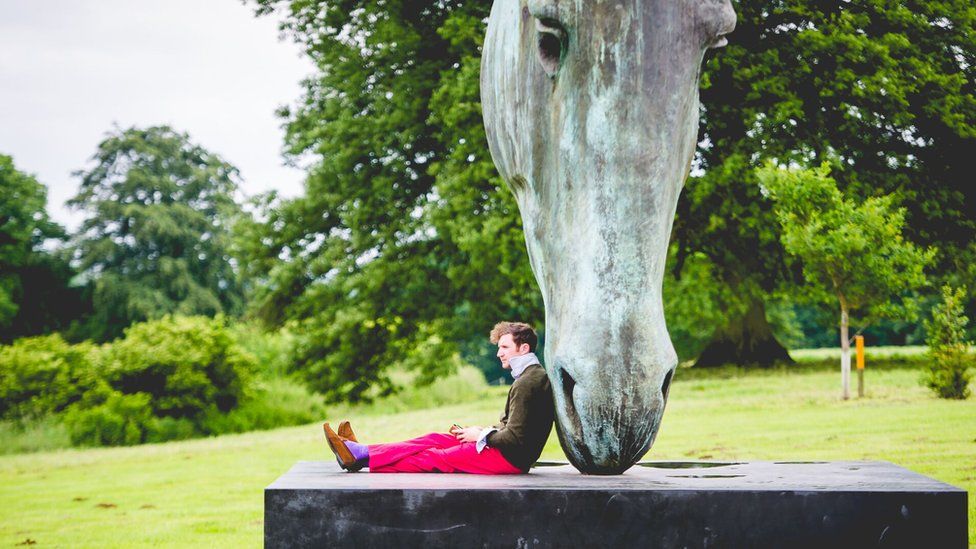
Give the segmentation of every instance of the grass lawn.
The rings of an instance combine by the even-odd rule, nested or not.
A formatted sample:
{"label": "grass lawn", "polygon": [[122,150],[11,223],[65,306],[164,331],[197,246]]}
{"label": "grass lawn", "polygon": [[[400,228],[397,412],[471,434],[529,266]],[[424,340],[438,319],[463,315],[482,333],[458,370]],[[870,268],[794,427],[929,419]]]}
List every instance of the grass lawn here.
{"label": "grass lawn", "polygon": [[[145,544],[179,546],[259,547],[262,543],[263,488],[298,460],[330,459],[318,424],[270,431],[138,447],[62,451],[0,456],[0,546],[36,541],[38,546],[128,546]],[[831,362],[754,373],[729,368],[706,372],[682,369],[676,375],[662,429],[648,460],[815,460],[852,459],[887,460],[969,491],[969,542],[976,545],[976,397],[964,402],[938,400],[918,384],[919,370],[902,367],[872,367],[869,360],[866,397],[845,402],[839,399],[839,376]],[[448,428],[451,423],[480,424],[494,422],[504,403],[505,388],[491,388],[485,396],[467,404],[385,414],[376,408],[336,410],[334,419],[353,418],[358,436],[366,441],[387,441]],[[542,458],[565,460],[553,434]]]}

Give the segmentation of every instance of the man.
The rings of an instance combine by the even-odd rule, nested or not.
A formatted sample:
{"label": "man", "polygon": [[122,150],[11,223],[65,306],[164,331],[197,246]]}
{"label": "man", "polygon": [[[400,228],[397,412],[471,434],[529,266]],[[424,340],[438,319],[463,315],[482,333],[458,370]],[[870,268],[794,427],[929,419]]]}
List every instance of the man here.
{"label": "man", "polygon": [[497,355],[503,368],[511,370],[514,381],[509,391],[504,413],[499,423],[489,428],[452,426],[448,433],[432,433],[403,442],[367,445],[359,443],[348,422],[340,423],[338,434],[325,422],[324,427],[327,441],[341,467],[348,471],[357,471],[367,466],[372,473],[401,472],[426,472],[490,474],[524,474],[539,457],[551,431],[554,419],[554,409],[551,386],[545,371],[534,353],[538,337],[530,325],[516,322],[500,322],[491,330],[490,341],[498,346]]}

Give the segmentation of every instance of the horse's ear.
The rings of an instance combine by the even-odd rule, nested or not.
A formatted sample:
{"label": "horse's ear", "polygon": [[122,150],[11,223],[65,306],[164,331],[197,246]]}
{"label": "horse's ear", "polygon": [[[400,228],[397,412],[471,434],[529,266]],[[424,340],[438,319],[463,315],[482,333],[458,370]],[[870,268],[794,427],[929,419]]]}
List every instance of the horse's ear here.
{"label": "horse's ear", "polygon": [[686,9],[696,9],[695,18],[697,25],[697,31],[703,46],[707,48],[723,47],[726,43],[725,36],[733,31],[736,21],[736,15],[730,0],[692,0],[686,3]]}

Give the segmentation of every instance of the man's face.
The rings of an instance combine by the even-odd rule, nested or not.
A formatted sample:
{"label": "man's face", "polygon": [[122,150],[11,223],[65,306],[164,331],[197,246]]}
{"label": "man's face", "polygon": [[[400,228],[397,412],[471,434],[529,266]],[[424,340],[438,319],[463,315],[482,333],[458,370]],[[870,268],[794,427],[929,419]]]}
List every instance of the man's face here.
{"label": "man's face", "polygon": [[514,357],[524,355],[529,352],[529,346],[526,342],[519,346],[516,345],[511,334],[505,334],[499,338],[498,345],[498,351],[496,356],[500,359],[503,369],[510,369],[509,360]]}

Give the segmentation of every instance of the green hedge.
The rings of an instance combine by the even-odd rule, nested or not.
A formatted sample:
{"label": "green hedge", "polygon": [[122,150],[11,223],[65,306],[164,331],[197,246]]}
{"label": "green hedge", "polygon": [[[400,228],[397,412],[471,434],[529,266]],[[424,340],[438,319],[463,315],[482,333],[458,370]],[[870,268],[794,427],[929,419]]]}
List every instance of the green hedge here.
{"label": "green hedge", "polygon": [[101,349],[91,344],[70,345],[58,335],[44,336],[20,339],[7,346],[0,346],[0,418],[16,420],[32,419],[59,412],[82,399],[84,395],[96,387],[99,377],[97,366],[100,360]]}
{"label": "green hedge", "polygon": [[0,419],[27,422],[57,413],[67,428],[74,445],[126,445],[186,438],[223,432],[278,425],[263,425],[271,421],[308,420],[308,416],[288,409],[270,411],[265,416],[254,412],[267,407],[267,396],[261,386],[248,391],[257,360],[240,346],[224,318],[186,317],[166,317],[159,320],[136,324],[127,329],[124,338],[100,347],[89,344],[70,345],[57,335],[21,339],[8,346],[0,347]]}
{"label": "green hedge", "polygon": [[125,394],[147,393],[154,417],[196,418],[214,409],[224,413],[235,408],[244,395],[248,379],[256,367],[256,360],[239,347],[223,318],[210,319],[203,317],[167,317],[159,320],[136,324],[126,330],[125,338],[110,345],[104,355],[105,377],[112,387]]}

